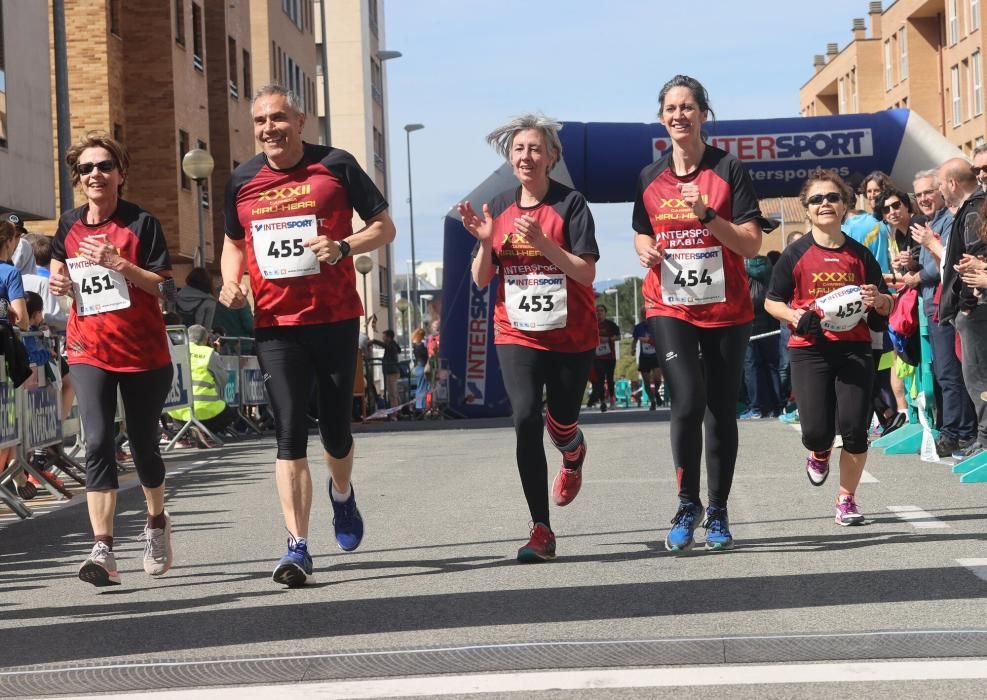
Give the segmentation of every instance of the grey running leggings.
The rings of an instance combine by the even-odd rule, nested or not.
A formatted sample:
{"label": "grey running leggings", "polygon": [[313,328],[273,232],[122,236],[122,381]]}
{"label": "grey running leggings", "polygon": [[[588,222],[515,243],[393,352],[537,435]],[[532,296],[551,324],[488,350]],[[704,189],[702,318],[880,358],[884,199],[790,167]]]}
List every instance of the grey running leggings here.
{"label": "grey running leggings", "polygon": [[159,447],[159,422],[164,404],[172,385],[173,368],[170,363],[158,369],[134,372],[115,372],[85,364],[71,364],[70,373],[78,399],[81,421],[85,435],[86,453],[87,491],[115,490],[119,488],[116,457],[115,434],[115,420],[118,387],[123,404],[127,434],[136,470],[142,486],[154,489],[164,483],[165,469]]}

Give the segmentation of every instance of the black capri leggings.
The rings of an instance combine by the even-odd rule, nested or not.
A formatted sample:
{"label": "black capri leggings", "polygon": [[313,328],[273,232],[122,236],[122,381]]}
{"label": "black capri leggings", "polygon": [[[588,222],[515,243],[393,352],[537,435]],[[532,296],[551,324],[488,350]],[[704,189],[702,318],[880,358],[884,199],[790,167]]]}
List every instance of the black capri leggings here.
{"label": "black capri leggings", "polygon": [[700,503],[700,464],[703,447],[703,427],[705,432],[708,502],[714,507],[726,507],[734,475],[738,446],[736,405],[743,376],[744,360],[752,324],[712,328],[700,327],[676,318],[661,316],[648,319],[650,331],[655,342],[664,380],[671,389],[672,397],[670,426],[672,450],[679,486],[679,499]]}
{"label": "black capri leggings", "polygon": [[307,456],[309,400],[315,388],[319,430],[323,447],[333,458],[342,459],[349,454],[353,442],[350,428],[354,379],[358,346],[359,318],[332,323],[256,329],[257,352],[276,422],[277,458],[288,460],[302,459]]}
{"label": "black capri leggings", "polygon": [[829,342],[820,345],[790,349],[792,387],[799,400],[799,414],[803,445],[809,450],[823,452],[831,449],[835,437],[837,424],[843,440],[843,449],[852,454],[863,454],[869,449],[867,436],[872,410],[872,389],[875,378],[874,361],[868,343]]}
{"label": "black capri leggings", "polygon": [[523,489],[533,523],[541,522],[549,527],[547,462],[543,442],[544,424],[542,412],[543,393],[547,401],[548,410],[555,421],[564,425],[571,425],[577,422],[595,350],[574,353],[540,350],[513,344],[496,345],[502,376],[512,409],[517,441],[516,456]]}
{"label": "black capri leggings", "polygon": [[170,363],[158,369],[136,372],[115,372],[85,364],[70,365],[70,373],[77,395],[86,448],[86,487],[89,492],[119,489],[116,457],[115,434],[115,419],[118,386],[123,405],[127,434],[134,463],[141,484],[148,488],[156,488],[164,482],[165,470],[159,447],[159,422],[165,401],[172,386],[173,369]]}

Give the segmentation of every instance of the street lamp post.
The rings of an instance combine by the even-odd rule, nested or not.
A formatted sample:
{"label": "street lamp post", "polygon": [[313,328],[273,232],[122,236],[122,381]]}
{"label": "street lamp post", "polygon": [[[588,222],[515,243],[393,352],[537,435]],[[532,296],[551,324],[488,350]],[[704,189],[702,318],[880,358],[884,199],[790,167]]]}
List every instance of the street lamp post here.
{"label": "street lamp post", "polygon": [[396,302],[396,306],[402,317],[402,325],[404,328],[409,350],[410,352],[411,346],[410,331],[409,304],[408,299],[404,297],[400,297]]}
{"label": "street lamp post", "polygon": [[634,318],[635,326],[640,323],[638,299],[638,286],[637,277],[631,276],[633,292],[634,294]]}
{"label": "street lamp post", "polygon": [[198,238],[198,244],[193,263],[195,267],[205,267],[205,234],[203,204],[204,188],[204,181],[210,177],[214,168],[214,159],[206,150],[196,148],[186,153],[182,160],[182,169],[186,176],[196,181],[197,186]]}
{"label": "street lamp post", "polygon": [[426,314],[427,308],[429,303],[433,298],[434,295],[425,293],[418,295],[421,302],[421,317],[423,325]]}
{"label": "street lamp post", "polygon": [[369,316],[368,312],[369,304],[367,297],[367,275],[373,268],[374,263],[371,257],[367,255],[360,255],[354,261],[354,266],[357,272],[361,273],[363,280],[363,285],[364,321],[365,331],[369,337]]}
{"label": "street lamp post", "polygon": [[412,174],[410,148],[410,134],[414,131],[423,130],[425,125],[414,123],[403,126],[406,133],[407,159],[408,171],[408,193],[409,215],[409,226],[411,253],[411,276],[409,279],[409,298],[417,304],[418,298],[418,288],[417,281],[415,244],[412,187]]}
{"label": "street lamp post", "polygon": [[620,360],[620,340],[621,336],[620,331],[619,302],[619,289],[616,287],[612,287],[603,292],[607,295],[614,296],[616,307],[616,323],[618,330],[618,340],[615,347],[616,359]]}

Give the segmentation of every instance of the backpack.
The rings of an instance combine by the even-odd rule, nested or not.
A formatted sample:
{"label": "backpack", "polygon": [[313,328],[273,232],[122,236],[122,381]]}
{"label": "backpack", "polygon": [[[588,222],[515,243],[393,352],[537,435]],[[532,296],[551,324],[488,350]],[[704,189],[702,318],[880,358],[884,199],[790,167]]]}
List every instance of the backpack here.
{"label": "backpack", "polygon": [[200,299],[199,303],[189,310],[182,310],[179,306],[176,310],[182,321],[182,324],[188,327],[196,324],[195,316],[198,310],[205,301]]}

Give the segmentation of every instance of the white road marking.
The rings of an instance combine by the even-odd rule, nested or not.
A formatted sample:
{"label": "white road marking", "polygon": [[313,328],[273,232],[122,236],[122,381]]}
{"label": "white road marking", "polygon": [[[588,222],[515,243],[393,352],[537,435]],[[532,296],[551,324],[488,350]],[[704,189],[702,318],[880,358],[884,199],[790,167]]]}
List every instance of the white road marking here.
{"label": "white road marking", "polygon": [[[647,688],[703,686],[749,686],[788,684],[987,679],[987,665],[981,660],[960,660],[770,665],[700,666],[668,668],[456,675],[349,681],[331,681],[293,684],[291,694],[296,700],[346,698],[371,698],[498,693],[529,693],[541,691],[617,688]],[[226,698],[261,700],[277,696],[285,690],[283,685],[190,689],[141,693],[143,700],[215,700]],[[130,700],[135,696],[128,694],[104,695],[101,700]]]}
{"label": "white road marking", "polygon": [[916,506],[888,506],[888,510],[915,527],[920,529],[949,528],[948,524],[936,518],[929,513]]}
{"label": "white road marking", "polygon": [[982,580],[987,581],[987,558],[969,558],[967,559],[957,559],[956,561],[962,566],[971,570],[972,573]]}

